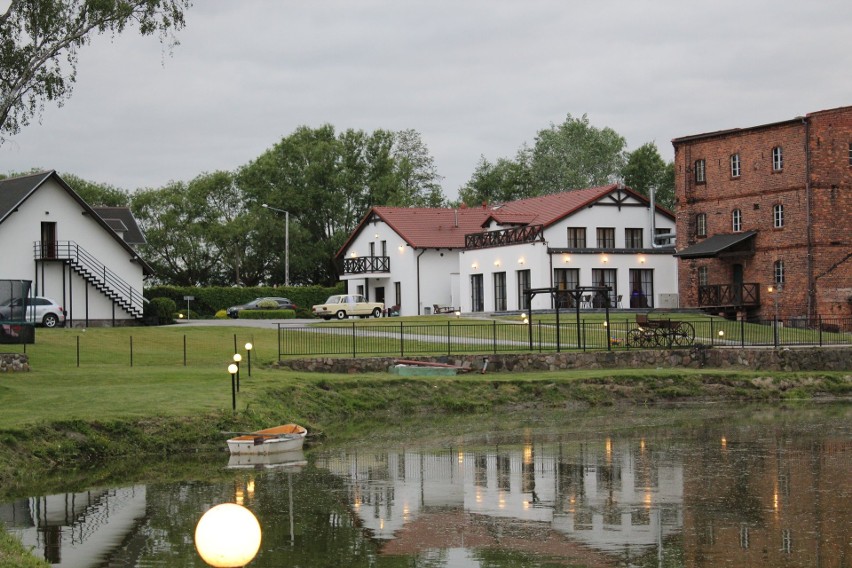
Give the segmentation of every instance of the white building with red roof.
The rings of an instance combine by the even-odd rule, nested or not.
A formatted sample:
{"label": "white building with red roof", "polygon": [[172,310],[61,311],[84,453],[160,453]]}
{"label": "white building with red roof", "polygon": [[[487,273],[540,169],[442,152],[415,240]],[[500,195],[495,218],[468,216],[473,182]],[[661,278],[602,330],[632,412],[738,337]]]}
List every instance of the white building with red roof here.
{"label": "white building with red roof", "polygon": [[[342,264],[341,279],[347,282],[347,291],[398,309],[400,315],[415,315],[446,311],[484,313],[552,309],[557,301],[562,308],[573,308],[577,297],[582,308],[637,308],[677,307],[677,270],[674,249],[662,235],[674,235],[675,219],[673,213],[657,205],[652,216],[649,199],[621,185],[612,185],[570,191],[501,204],[452,209],[372,207],[337,254]],[[584,294],[577,291],[578,287],[610,287],[610,291]],[[530,290],[550,289],[555,293],[529,294]]]}

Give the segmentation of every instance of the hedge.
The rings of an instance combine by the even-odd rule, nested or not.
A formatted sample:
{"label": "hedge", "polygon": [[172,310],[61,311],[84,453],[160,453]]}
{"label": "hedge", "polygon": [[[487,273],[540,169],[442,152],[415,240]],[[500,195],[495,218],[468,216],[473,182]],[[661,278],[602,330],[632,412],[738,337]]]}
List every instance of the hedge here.
{"label": "hedge", "polygon": [[327,298],[332,295],[345,293],[344,282],[332,287],[310,286],[272,287],[190,287],[156,286],[144,290],[144,297],[149,300],[160,297],[172,299],[178,309],[187,309],[187,303],[183,296],[191,296],[195,298],[189,302],[189,309],[203,317],[214,317],[217,312],[231,306],[240,305],[260,297],[286,297],[299,306],[296,315],[300,317],[312,317],[310,310],[313,305],[324,303]]}
{"label": "hedge", "polygon": [[264,309],[260,309],[258,310],[240,310],[238,314],[238,319],[291,319],[296,317],[296,313],[294,310],[284,309],[280,310]]}

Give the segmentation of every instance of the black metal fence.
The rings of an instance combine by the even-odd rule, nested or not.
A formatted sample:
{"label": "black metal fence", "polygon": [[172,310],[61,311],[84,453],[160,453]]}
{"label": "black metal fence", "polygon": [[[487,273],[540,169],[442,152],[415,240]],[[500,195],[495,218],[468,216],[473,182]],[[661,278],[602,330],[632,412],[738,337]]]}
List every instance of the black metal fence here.
{"label": "black metal fence", "polygon": [[812,321],[792,318],[788,320],[733,321],[720,319],[657,320],[644,325],[631,321],[603,322],[599,320],[555,323],[544,321],[528,323],[502,322],[478,322],[460,320],[437,324],[399,322],[373,325],[337,324],[302,326],[278,325],[279,357],[335,355],[352,356],[384,356],[445,355],[477,353],[502,353],[528,351],[545,352],[658,348],[691,348],[697,345],[723,347],[852,345],[852,318],[818,318]]}

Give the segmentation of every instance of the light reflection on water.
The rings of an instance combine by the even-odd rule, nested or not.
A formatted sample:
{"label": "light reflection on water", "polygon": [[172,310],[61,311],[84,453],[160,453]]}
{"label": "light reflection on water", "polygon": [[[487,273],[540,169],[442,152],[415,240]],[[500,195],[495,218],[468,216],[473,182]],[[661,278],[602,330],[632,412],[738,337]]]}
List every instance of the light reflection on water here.
{"label": "light reflection on water", "polygon": [[852,486],[852,436],[849,406],[827,406],[816,409],[736,414],[688,420],[689,413],[659,409],[670,425],[644,428],[615,413],[592,430],[537,420],[535,427],[475,432],[475,428],[430,432],[431,436],[371,444],[368,439],[316,448],[305,455],[284,455],[282,463],[239,464],[214,455],[208,470],[180,483],[139,485],[26,499],[0,506],[0,518],[12,532],[58,566],[203,566],[192,545],[193,527],[205,509],[224,501],[239,501],[256,514],[264,530],[262,550],[251,566],[411,566],[415,567],[684,566],[848,566],[852,555]]}

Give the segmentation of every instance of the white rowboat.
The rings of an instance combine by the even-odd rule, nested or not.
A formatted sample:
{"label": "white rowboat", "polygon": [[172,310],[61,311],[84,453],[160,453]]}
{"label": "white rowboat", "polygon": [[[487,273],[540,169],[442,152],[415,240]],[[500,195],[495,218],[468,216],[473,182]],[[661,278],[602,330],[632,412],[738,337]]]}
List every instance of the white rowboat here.
{"label": "white rowboat", "polygon": [[298,450],[302,448],[307,432],[305,428],[296,424],[287,424],[237,436],[226,441],[231,455],[261,455]]}

